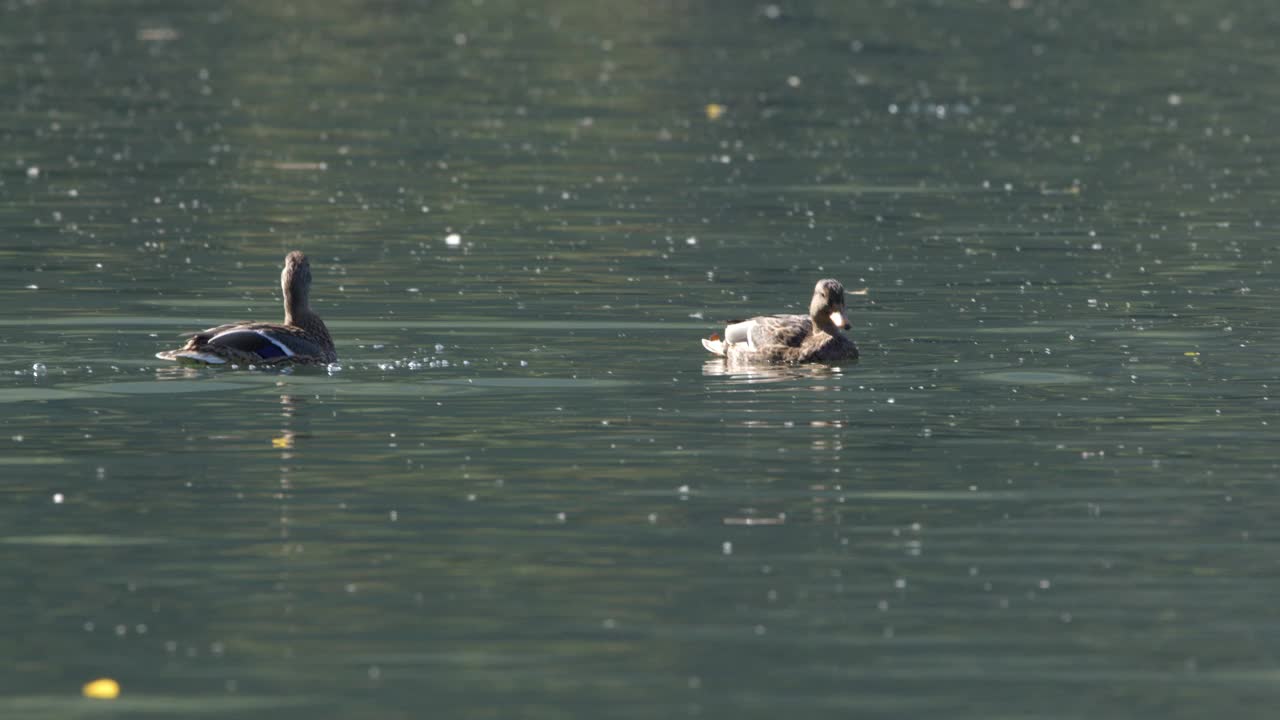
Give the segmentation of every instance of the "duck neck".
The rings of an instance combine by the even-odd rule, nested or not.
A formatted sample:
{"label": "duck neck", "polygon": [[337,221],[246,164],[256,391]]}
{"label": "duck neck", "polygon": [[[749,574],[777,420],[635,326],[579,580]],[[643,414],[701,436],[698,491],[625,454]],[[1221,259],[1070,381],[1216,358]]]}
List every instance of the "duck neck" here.
{"label": "duck neck", "polygon": [[307,293],[297,286],[284,288],[284,297],[285,325],[298,325],[300,320],[311,315]]}
{"label": "duck neck", "polygon": [[823,332],[832,336],[839,336],[839,330],[832,321],[829,313],[822,312],[813,314],[811,318],[815,328]]}

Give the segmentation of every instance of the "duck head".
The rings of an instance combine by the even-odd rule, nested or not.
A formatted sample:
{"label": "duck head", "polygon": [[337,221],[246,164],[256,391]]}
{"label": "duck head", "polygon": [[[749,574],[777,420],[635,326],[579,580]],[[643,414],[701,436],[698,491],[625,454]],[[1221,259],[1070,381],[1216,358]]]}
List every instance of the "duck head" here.
{"label": "duck head", "polygon": [[839,329],[849,329],[852,325],[848,322],[845,298],[845,290],[841,283],[834,279],[823,279],[816,283],[809,309],[809,314],[815,325],[830,334],[834,334]]}

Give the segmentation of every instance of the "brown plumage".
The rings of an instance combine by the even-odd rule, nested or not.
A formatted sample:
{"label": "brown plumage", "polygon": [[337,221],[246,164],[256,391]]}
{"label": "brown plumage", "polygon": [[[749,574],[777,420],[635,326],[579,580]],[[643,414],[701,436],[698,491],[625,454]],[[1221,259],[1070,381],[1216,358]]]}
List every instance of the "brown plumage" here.
{"label": "brown plumage", "polygon": [[156,358],[212,364],[265,365],[287,363],[331,363],[337,360],[333,341],[323,321],[312,310],[309,303],[309,295],[312,278],[309,262],[303,253],[294,250],[286,256],[281,278],[285,316],[283,324],[256,322],[231,323],[204,330],[191,336],[181,348],[157,353]]}
{"label": "brown plumage", "polygon": [[845,289],[836,279],[823,279],[815,285],[808,315],[776,315],[755,317],[745,321],[736,321],[725,327],[723,339],[714,336],[701,342],[709,352],[724,357],[731,362],[786,363],[835,363],[855,360],[860,356],[856,344],[839,330],[851,328],[846,318]]}

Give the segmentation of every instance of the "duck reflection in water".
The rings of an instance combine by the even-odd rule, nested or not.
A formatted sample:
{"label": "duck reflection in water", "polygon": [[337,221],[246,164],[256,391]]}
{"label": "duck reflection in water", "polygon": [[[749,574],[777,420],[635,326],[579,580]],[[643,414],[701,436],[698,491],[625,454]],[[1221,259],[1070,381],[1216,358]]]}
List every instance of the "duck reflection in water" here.
{"label": "duck reflection in water", "polygon": [[709,377],[721,377],[734,384],[741,383],[746,384],[780,382],[791,380],[811,378],[834,377],[842,373],[842,368],[818,364],[807,365],[761,364],[728,361],[720,358],[703,361],[702,374]]}

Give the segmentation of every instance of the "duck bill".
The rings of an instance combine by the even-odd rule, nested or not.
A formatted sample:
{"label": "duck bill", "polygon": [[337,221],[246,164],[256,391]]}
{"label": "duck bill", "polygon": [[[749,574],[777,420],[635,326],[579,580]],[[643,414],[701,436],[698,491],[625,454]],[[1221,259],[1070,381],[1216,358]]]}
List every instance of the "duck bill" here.
{"label": "duck bill", "polygon": [[833,311],[830,316],[832,324],[838,328],[847,330],[852,327],[841,311]]}

